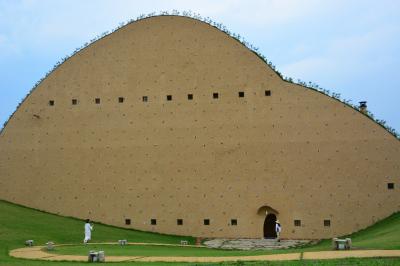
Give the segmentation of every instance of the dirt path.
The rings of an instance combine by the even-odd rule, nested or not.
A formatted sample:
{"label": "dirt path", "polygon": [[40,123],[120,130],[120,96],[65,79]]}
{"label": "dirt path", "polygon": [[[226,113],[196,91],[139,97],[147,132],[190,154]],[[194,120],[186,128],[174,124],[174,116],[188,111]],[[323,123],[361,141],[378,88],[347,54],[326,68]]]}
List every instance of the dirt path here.
{"label": "dirt path", "polygon": [[[286,254],[256,255],[257,256],[241,256],[219,257],[154,257],[132,256],[106,256],[106,261],[109,262],[139,261],[144,262],[212,262],[235,261],[267,261],[290,260],[301,260],[301,253],[288,253]],[[349,251],[330,251],[308,252],[304,252],[302,258],[310,260],[313,259],[335,259],[355,257],[359,258],[378,257],[400,257],[400,250],[351,250]],[[28,247],[16,249],[9,252],[10,256],[18,258],[46,260],[53,261],[87,261],[88,257],[87,256],[73,255],[67,255],[51,254],[44,251],[45,246],[38,246],[34,247]],[[142,243],[128,243],[131,244],[144,244]]]}

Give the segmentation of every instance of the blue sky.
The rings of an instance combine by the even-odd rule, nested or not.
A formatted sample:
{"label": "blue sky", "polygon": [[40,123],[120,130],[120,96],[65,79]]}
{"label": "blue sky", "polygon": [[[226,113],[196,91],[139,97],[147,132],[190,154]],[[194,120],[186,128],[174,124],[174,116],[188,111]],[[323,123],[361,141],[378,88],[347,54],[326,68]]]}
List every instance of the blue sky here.
{"label": "blue sky", "polygon": [[114,28],[120,23],[144,14],[166,10],[189,10],[222,23],[230,30],[239,34],[255,46],[286,76],[307,81],[312,81],[324,88],[341,94],[342,98],[351,99],[354,104],[366,99],[370,111],[378,118],[385,120],[400,133],[400,107],[398,102],[400,94],[400,81],[398,73],[400,67],[400,0],[383,0],[379,1],[365,0],[241,0],[204,0],[200,1],[180,0],[151,1],[103,0],[0,0],[0,123],[3,124],[32,87],[57,61],[97,35]]}

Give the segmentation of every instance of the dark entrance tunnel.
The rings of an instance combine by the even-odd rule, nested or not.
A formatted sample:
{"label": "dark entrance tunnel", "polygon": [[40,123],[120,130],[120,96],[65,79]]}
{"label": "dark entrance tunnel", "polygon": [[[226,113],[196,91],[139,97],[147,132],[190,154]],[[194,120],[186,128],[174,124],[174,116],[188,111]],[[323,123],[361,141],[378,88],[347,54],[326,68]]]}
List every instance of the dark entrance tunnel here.
{"label": "dark entrance tunnel", "polygon": [[275,224],[277,219],[275,214],[270,213],[270,214],[267,215],[264,222],[264,238],[276,238]]}

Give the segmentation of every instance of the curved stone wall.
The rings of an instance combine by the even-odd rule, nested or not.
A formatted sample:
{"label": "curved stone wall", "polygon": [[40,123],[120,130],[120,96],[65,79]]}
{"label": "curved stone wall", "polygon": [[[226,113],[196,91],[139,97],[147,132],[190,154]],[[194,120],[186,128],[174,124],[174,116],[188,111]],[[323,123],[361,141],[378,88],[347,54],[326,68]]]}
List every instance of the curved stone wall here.
{"label": "curved stone wall", "polygon": [[259,209],[273,210],[283,227],[282,238],[325,238],[349,233],[365,227],[400,209],[400,199],[397,191],[400,175],[400,142],[384,129],[359,112],[336,100],[315,91],[284,81],[251,51],[234,39],[205,23],[184,17],[163,16],[145,19],[128,25],[92,44],[67,60],[43,81],[22,104],[2,132],[0,138],[0,198],[23,205],[64,215],[91,219],[114,225],[164,233],[209,237],[263,237],[265,213]]}

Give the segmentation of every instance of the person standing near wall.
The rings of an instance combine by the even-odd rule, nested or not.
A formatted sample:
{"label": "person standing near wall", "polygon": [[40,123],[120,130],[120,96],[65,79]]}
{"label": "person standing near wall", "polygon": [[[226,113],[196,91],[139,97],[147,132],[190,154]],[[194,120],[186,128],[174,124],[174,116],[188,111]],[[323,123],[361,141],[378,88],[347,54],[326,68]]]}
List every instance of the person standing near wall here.
{"label": "person standing near wall", "polygon": [[275,230],[276,232],[276,239],[279,243],[280,241],[281,226],[279,220],[276,220]]}
{"label": "person standing near wall", "polygon": [[89,219],[87,219],[84,227],[85,234],[84,243],[85,244],[89,241],[91,240],[91,232],[93,229],[93,224],[91,224]]}

